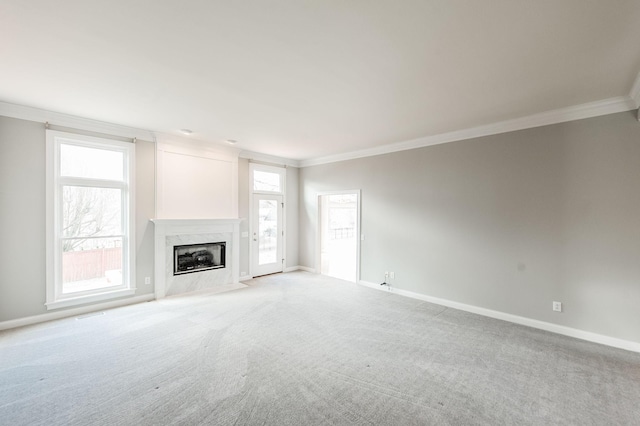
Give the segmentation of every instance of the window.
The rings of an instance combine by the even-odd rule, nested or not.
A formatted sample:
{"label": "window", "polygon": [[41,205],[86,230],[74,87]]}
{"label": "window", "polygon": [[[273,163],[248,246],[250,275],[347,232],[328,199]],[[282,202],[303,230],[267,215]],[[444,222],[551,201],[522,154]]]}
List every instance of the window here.
{"label": "window", "polygon": [[134,145],[130,143],[47,130],[47,309],[54,309],[134,294],[134,252],[132,244],[133,214],[133,179]]}
{"label": "window", "polygon": [[251,164],[250,171],[251,169],[251,180],[253,184],[253,193],[276,193],[280,194],[284,192],[284,187],[283,183],[284,179],[284,168],[255,164]]}

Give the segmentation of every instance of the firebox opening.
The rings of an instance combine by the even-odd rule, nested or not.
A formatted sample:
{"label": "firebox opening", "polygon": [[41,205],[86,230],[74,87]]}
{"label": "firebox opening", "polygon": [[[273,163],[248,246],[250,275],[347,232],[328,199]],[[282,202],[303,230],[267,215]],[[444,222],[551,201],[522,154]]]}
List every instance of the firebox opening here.
{"label": "firebox opening", "polygon": [[174,270],[173,275],[177,275],[214,269],[225,268],[225,260],[226,242],[213,242],[211,243],[206,243],[174,246]]}

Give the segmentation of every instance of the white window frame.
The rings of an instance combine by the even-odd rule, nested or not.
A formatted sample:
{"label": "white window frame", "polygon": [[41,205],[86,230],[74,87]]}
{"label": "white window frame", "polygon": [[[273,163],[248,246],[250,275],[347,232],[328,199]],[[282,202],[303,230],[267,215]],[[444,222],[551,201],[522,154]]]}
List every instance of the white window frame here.
{"label": "white window frame", "polygon": [[[47,232],[46,245],[47,262],[46,293],[46,309],[51,310],[134,295],[136,290],[135,281],[135,252],[134,241],[135,195],[134,191],[135,185],[135,144],[131,143],[52,130],[46,130],[46,228]],[[64,185],[85,186],[103,188],[116,188],[122,190],[122,239],[123,261],[122,282],[121,286],[84,291],[65,295],[62,291],[62,199],[62,189]],[[73,145],[122,152],[124,156],[124,174],[122,182],[102,179],[68,177],[60,175],[60,144]]]}
{"label": "white window frame", "polygon": [[[286,168],[266,165],[255,163],[250,163],[250,194],[268,194],[281,195],[285,196],[286,172]],[[256,190],[254,188],[254,176],[256,171],[278,174],[280,178],[280,191]]]}

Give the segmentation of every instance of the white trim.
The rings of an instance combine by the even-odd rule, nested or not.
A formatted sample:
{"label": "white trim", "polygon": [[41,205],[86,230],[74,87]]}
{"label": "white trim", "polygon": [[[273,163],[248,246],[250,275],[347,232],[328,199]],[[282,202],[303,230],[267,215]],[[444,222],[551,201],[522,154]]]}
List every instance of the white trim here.
{"label": "white trim", "polygon": [[152,293],[139,296],[98,304],[55,312],[52,312],[0,322],[0,330],[5,330],[44,322],[54,320],[70,317],[87,313],[114,308],[127,305],[150,301],[156,299]]}
{"label": "white trim", "polygon": [[239,155],[240,158],[267,163],[295,167],[300,167],[300,161],[292,159],[286,158],[265,154],[255,152],[251,151],[241,151]]}
{"label": "white trim", "polygon": [[[134,243],[135,233],[135,144],[105,138],[82,135],[47,129],[46,134],[46,220],[46,309],[51,310],[127,296],[135,294],[136,285],[135,256],[136,252]],[[117,287],[92,290],[64,296],[62,289],[62,247],[60,243],[62,237],[59,233],[61,222],[60,189],[65,185],[87,185],[100,188],[119,188],[122,192],[122,235],[112,235],[122,238],[123,262],[123,283]],[[60,175],[60,147],[63,143],[123,153],[125,161],[122,180],[117,182],[94,178],[65,177]]]}
{"label": "white trim", "polygon": [[0,115],[13,118],[44,123],[47,122],[52,125],[98,133],[108,136],[116,136],[125,138],[138,139],[153,142],[157,140],[168,141],[177,141],[203,147],[207,149],[219,152],[232,152],[238,154],[240,149],[229,146],[225,143],[217,141],[203,141],[195,138],[187,137],[155,131],[141,129],[68,114],[0,101]]}
{"label": "white trim", "polygon": [[[250,274],[255,277],[274,273],[283,272],[286,264],[286,259],[285,236],[286,232],[285,225],[286,221],[285,219],[284,196],[280,194],[253,193],[251,207],[251,235],[250,243],[251,257]],[[278,212],[277,223],[278,233],[277,237],[276,262],[259,265],[259,244],[253,236],[253,232],[258,230],[257,227],[259,222],[257,204],[257,200],[261,200],[276,201]]]}
{"label": "white trim", "polygon": [[295,265],[297,266],[288,267],[282,272],[286,273],[298,271],[303,271],[311,273],[315,273],[315,269],[313,268],[308,267],[299,265]]}
{"label": "white trim", "polygon": [[250,275],[244,275],[239,277],[239,281],[246,281],[254,278]]}
{"label": "white trim", "polygon": [[[411,140],[340,154],[302,160],[289,159],[250,151],[243,151],[226,146],[220,142],[215,142],[215,151],[239,152],[239,157],[251,160],[297,167],[305,167],[385,154],[462,140],[520,130],[638,109],[640,105],[640,72],[627,95],[553,110],[518,118]],[[61,113],[54,112],[32,107],[18,105],[0,101],[0,115],[8,117],[40,122],[48,122],[55,125],[122,137],[153,141],[157,138],[164,140],[178,140],[202,145],[208,142],[158,132],[154,132]]]}
{"label": "white trim", "polygon": [[352,190],[338,190],[332,191],[334,190],[326,191],[320,191],[316,192],[317,196],[334,195],[341,195],[357,193],[360,196],[361,189],[354,189]]}
{"label": "white trim", "polygon": [[[281,247],[282,251],[281,256],[283,260],[282,265],[283,272],[286,264],[286,240],[287,236],[286,221],[287,218],[286,213],[287,193],[286,189],[287,173],[286,167],[282,167],[257,163],[249,163],[249,212],[248,217],[249,241],[249,272],[252,277],[259,275],[256,271],[257,267],[254,263],[254,250],[255,248],[253,235],[255,226],[254,222],[256,211],[255,213],[254,199],[255,195],[273,195],[282,196],[283,207],[281,213]],[[280,191],[256,191],[254,188],[254,172],[257,170],[280,175]]]}
{"label": "white trim", "polygon": [[289,273],[291,272],[302,271],[316,274],[316,269],[304,266],[298,265],[294,266],[288,267],[282,271],[285,273]]}
{"label": "white trim", "polygon": [[232,176],[231,183],[231,214],[235,217],[239,217],[239,199],[238,201],[239,194],[238,189],[239,185],[238,158],[236,157],[231,163],[231,172]]}
{"label": "white trim", "polygon": [[577,329],[569,327],[497,311],[422,294],[395,288],[391,286],[383,286],[374,283],[362,281],[358,284],[378,290],[387,291],[403,296],[428,302],[488,317],[559,334],[591,342],[640,353],[640,342],[636,342],[617,338]]}
{"label": "white trim", "polygon": [[103,293],[93,294],[86,296],[75,297],[60,299],[45,304],[48,310],[63,308],[101,301],[134,295],[137,288],[133,287],[133,288],[111,291],[106,291]]}
{"label": "white trim", "polygon": [[[286,168],[282,167],[261,164],[259,163],[249,163],[249,178],[250,192],[253,194],[286,195]],[[254,189],[254,175],[256,171],[275,174],[279,175],[280,179],[280,191],[258,190]]]}
{"label": "white trim", "polygon": [[188,231],[205,233],[208,232],[231,232],[230,230],[222,229],[213,231],[211,230],[196,230],[192,227],[202,227],[221,226],[234,225],[238,224],[244,220],[243,218],[226,218],[204,219],[161,219],[155,218],[149,220],[156,225],[162,225],[162,226],[179,228],[183,227],[186,229],[171,229],[166,231],[166,235],[178,235],[181,233],[187,233]]}
{"label": "white trim", "polygon": [[162,133],[155,133],[156,139],[157,149],[180,154],[206,158],[215,160],[232,161],[237,161],[240,150],[217,143],[213,143],[197,139],[188,138]]}
{"label": "white trim", "polygon": [[[593,117],[632,110],[637,108],[637,101],[628,96],[617,97],[549,111],[518,118],[451,132],[391,144],[340,154],[299,161],[299,167],[306,167],[390,153],[457,141],[543,126]],[[637,92],[633,94],[640,96]],[[640,87],[636,89],[640,91]]]}
{"label": "white trim", "polygon": [[379,290],[387,291],[391,291],[391,285],[383,286],[380,284],[378,284],[366,281],[361,280],[357,283],[360,285],[374,289]]}
{"label": "white trim", "polygon": [[633,101],[636,108],[640,107],[640,72],[637,74],[631,89],[630,90],[629,96],[632,100]]}
{"label": "white trim", "polygon": [[45,138],[45,144],[46,155],[45,171],[46,175],[45,180],[46,185],[45,226],[46,233],[45,238],[45,251],[46,259],[45,263],[46,271],[45,283],[46,293],[46,301],[51,301],[55,300],[56,272],[57,268],[56,263],[57,256],[56,243],[57,239],[56,232],[56,217],[57,207],[55,202],[57,165],[57,150],[50,134],[46,131]]}
{"label": "white trim", "polygon": [[0,101],[0,115],[8,117],[44,123],[47,122],[54,125],[104,134],[128,138],[137,138],[142,140],[153,141],[153,134],[149,131],[111,123],[85,118],[75,116],[26,106],[18,105]]}

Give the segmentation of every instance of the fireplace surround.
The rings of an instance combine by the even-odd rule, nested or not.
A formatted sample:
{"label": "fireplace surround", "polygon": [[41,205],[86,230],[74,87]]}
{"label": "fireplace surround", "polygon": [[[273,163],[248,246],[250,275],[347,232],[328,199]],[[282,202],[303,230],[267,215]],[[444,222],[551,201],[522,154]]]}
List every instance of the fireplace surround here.
{"label": "fireplace surround", "polygon": [[[155,244],[155,293],[156,299],[188,292],[213,289],[239,283],[239,225],[242,219],[151,219],[154,224]],[[174,269],[176,261],[176,251],[180,256],[190,252],[192,265],[198,262],[206,264],[209,256],[203,252],[200,261],[192,259],[195,251],[209,251],[205,248],[223,243],[224,251],[224,261],[211,251],[212,263],[224,263],[224,268],[219,265],[211,265],[205,268],[200,268],[199,273],[188,273],[194,272],[195,268],[191,268],[174,275]],[[184,263],[189,263],[187,258],[183,258]]]}

